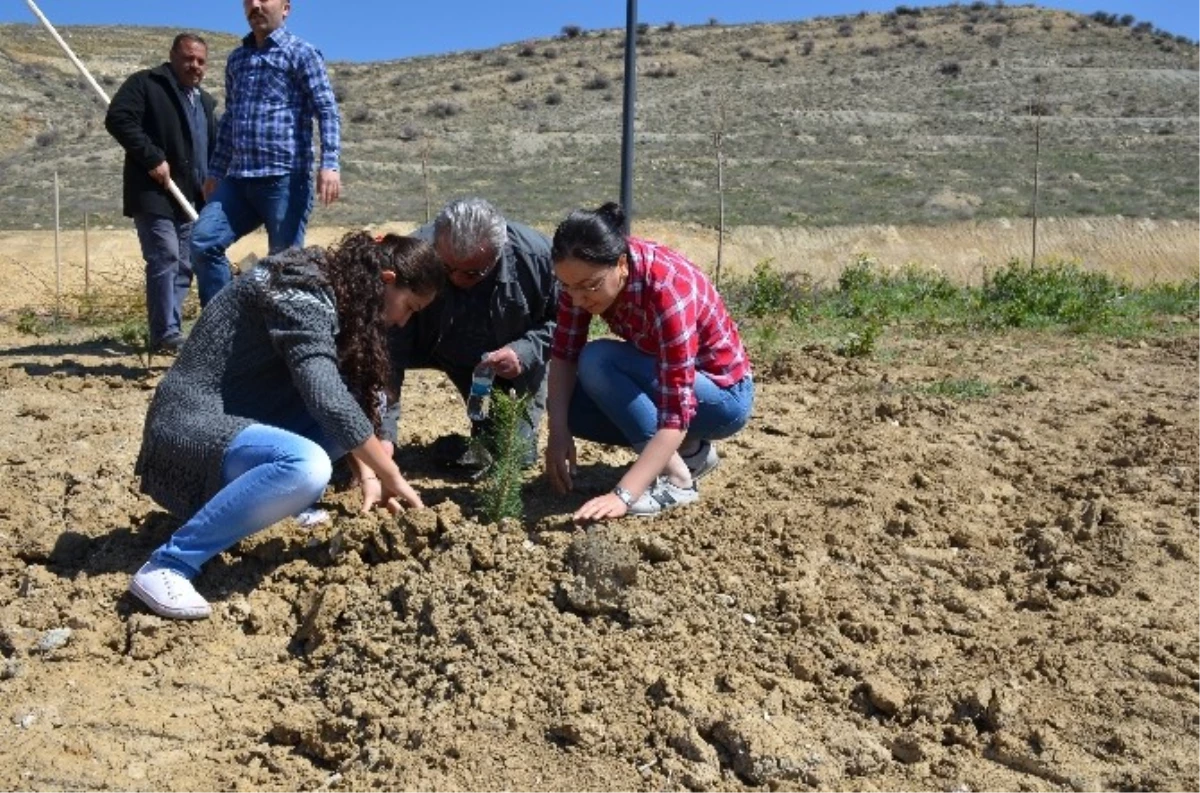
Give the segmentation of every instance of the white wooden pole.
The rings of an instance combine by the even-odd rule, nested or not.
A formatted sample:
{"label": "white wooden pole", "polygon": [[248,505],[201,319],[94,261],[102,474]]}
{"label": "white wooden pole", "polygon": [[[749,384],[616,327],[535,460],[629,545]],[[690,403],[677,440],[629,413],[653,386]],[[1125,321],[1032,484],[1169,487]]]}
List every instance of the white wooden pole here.
{"label": "white wooden pole", "polygon": [[[63,50],[69,59],[99,96],[106,107],[110,102],[109,97],[96,81],[89,71],[75,55],[50,22],[42,13],[33,0],[26,0],[27,4],[31,10]],[[195,221],[198,216],[195,209],[172,180],[168,179],[167,188],[169,192],[191,221]]]}

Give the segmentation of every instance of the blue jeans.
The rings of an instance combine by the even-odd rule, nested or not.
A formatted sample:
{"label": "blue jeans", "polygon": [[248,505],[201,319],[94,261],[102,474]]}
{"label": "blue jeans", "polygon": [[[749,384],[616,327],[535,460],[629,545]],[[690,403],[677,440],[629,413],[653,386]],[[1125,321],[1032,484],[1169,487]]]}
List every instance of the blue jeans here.
{"label": "blue jeans", "polygon": [[192,222],[178,222],[171,218],[139,212],[133,217],[145,264],[145,290],[150,340],[152,348],[165,338],[182,333],[182,307],[190,289],[193,273],[190,257],[190,242],[193,226]]}
{"label": "blue jeans", "polygon": [[[626,446],[640,452],[658,430],[658,358],[641,353],[631,343],[610,339],[598,339],[585,344],[578,362],[576,387],[571,398],[568,413],[568,426],[573,436],[604,444]],[[742,429],[748,421],[754,403],[754,385],[750,375],[726,389],[718,386],[702,372],[697,371],[694,383],[697,409],[688,426],[685,442],[726,439]]]}
{"label": "blue jeans", "polygon": [[227,177],[221,181],[201,212],[192,234],[192,260],[196,275],[201,306],[205,306],[233,277],[226,253],[227,247],[264,224],[268,237],[268,252],[272,254],[288,248],[303,245],[307,220],[313,204],[313,179],[310,173],[295,172],[290,174],[256,178]]}
{"label": "blue jeans", "polygon": [[191,579],[208,560],[245,538],[307,508],[321,496],[332,474],[332,460],[342,455],[344,451],[320,443],[321,434],[313,421],[306,430],[317,439],[269,425],[254,424],[241,431],[225,451],[222,472],[224,487],[172,535],[168,541],[153,552],[151,561],[166,565]]}

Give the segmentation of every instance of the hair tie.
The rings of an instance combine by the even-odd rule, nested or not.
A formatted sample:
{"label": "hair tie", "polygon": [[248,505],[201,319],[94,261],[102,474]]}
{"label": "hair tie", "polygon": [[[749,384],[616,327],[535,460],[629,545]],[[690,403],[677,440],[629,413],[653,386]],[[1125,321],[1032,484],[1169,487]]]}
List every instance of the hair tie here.
{"label": "hair tie", "polygon": [[385,234],[379,234],[374,237],[374,241],[378,244],[382,243],[387,235]]}

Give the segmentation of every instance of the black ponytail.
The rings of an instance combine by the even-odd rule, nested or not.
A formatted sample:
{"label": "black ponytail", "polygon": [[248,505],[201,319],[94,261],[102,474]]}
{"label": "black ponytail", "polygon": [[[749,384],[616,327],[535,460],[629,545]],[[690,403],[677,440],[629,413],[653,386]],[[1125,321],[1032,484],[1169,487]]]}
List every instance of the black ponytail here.
{"label": "black ponytail", "polygon": [[625,228],[626,216],[622,207],[619,203],[609,201],[596,210],[596,215],[603,219],[613,230],[623,233]]}
{"label": "black ponytail", "polygon": [[596,210],[575,209],[559,224],[554,235],[551,254],[554,262],[572,259],[597,265],[615,266],[620,256],[628,254],[628,242],[623,230],[625,225],[625,213],[618,203],[608,202]]}

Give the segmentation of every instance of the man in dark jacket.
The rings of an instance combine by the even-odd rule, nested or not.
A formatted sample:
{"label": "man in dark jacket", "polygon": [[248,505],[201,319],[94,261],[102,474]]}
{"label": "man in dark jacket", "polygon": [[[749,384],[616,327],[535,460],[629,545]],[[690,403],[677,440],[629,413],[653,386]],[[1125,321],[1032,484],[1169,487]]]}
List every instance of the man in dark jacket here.
{"label": "man in dark jacket", "polygon": [[124,82],[112,100],[105,119],[105,127],[125,150],[123,177],[123,213],[134,219],[145,262],[147,307],[151,348],[160,352],[175,352],[183,341],[181,309],[194,276],[190,259],[191,220],[172,198],[166,186],[171,179],[198,211],[204,200],[202,187],[207,174],[208,160],[216,140],[215,100],[199,87],[207,67],[207,45],[201,37],[184,32],[174,38],[168,63],[135,73]]}
{"label": "man in dark jacket", "polygon": [[[393,328],[389,336],[394,391],[399,395],[407,368],[428,368],[443,371],[466,400],[475,366],[485,359],[496,374],[495,388],[531,395],[530,414],[520,428],[528,447],[527,464],[536,460],[537,431],[545,409],[547,364],[557,308],[557,288],[550,256],[550,241],[542,234],[522,224],[506,220],[492,204],[478,197],[454,200],[442,209],[434,221],[412,233],[432,243],[446,271],[450,286],[403,328]],[[485,464],[460,436],[449,436],[434,453],[443,462],[476,469]],[[400,410],[397,402],[384,414],[384,431],[394,440]],[[472,436],[486,431],[486,425],[473,423]]]}

